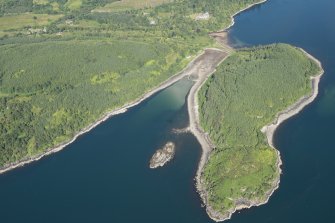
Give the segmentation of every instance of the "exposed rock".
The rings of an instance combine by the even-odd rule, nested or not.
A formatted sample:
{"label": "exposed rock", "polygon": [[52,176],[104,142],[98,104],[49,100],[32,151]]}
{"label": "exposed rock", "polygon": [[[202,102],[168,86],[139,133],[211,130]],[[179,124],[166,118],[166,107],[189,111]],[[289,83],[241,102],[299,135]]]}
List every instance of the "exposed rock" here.
{"label": "exposed rock", "polygon": [[156,21],[154,20],[150,20],[150,25],[156,25]]}
{"label": "exposed rock", "polygon": [[74,23],[73,20],[66,20],[65,23],[67,25],[73,26]]}
{"label": "exposed rock", "polygon": [[196,21],[201,20],[208,20],[210,17],[209,13],[207,12],[203,13],[201,13],[197,15],[195,19]]}
{"label": "exposed rock", "polygon": [[175,153],[175,144],[172,142],[167,142],[163,148],[161,149],[159,149],[155,152],[150,161],[150,168],[154,169],[155,168],[161,167],[163,166],[173,158]]}
{"label": "exposed rock", "polygon": [[172,133],[177,134],[181,134],[190,132],[190,128],[188,127],[180,129],[175,128],[173,130],[172,128]]}

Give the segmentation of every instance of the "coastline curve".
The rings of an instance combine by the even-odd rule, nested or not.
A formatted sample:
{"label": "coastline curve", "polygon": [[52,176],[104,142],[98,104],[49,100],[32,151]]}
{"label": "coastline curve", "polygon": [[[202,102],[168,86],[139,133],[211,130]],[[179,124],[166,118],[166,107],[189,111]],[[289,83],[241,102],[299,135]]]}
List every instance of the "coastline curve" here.
{"label": "coastline curve", "polygon": [[[249,208],[266,204],[275,190],[279,188],[282,160],[281,161],[280,151],[275,148],[273,141],[273,137],[276,130],[282,123],[300,112],[317,97],[319,90],[319,83],[324,71],[321,62],[301,48],[296,48],[304,53],[307,57],[315,62],[318,66],[320,70],[316,75],[311,77],[311,93],[302,97],[292,105],[277,114],[273,122],[263,127],[261,131],[267,138],[268,145],[277,152],[277,160],[276,165],[279,172],[278,178],[275,179],[273,183],[273,187],[265,193],[266,198],[264,201],[258,202],[251,201],[248,205],[245,204],[239,205],[228,211],[230,214],[224,215],[214,210],[208,203],[207,199],[208,195],[201,177],[203,169],[207,162],[210,156],[211,150],[215,147],[210,140],[207,133],[204,132],[200,126],[199,120],[197,96],[195,97],[188,96],[188,106],[193,106],[193,108],[189,107],[190,127],[191,132],[195,135],[203,149],[201,158],[198,167],[197,173],[195,178],[197,190],[203,202],[209,217],[216,222],[222,221],[230,219],[233,213],[242,209]],[[189,94],[193,93],[197,94],[201,87],[205,83],[204,79],[203,82],[193,86]],[[192,90],[195,86],[199,87],[193,91]]]}
{"label": "coastline curve", "polygon": [[204,55],[207,48],[198,53],[197,55],[185,68],[172,76],[168,79],[164,81],[159,85],[155,88],[149,91],[138,98],[122,106],[104,114],[98,120],[84,128],[77,133],[69,140],[58,145],[48,149],[44,152],[40,154],[6,165],[0,169],[0,174],[1,174],[19,167],[22,167],[32,162],[37,161],[44,157],[60,151],[70,144],[74,142],[78,137],[88,132],[113,116],[124,113],[130,108],[135,106],[139,104],[153,95],[166,88],[170,86],[183,78],[190,75],[196,68],[198,63]]}

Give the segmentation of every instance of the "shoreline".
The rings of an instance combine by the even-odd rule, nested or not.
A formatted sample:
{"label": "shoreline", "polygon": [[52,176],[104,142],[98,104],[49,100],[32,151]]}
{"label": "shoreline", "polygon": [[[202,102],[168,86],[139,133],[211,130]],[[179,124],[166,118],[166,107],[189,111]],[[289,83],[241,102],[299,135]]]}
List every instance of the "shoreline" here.
{"label": "shoreline", "polygon": [[324,72],[321,62],[301,48],[296,48],[302,51],[306,56],[312,60],[317,63],[318,67],[320,68],[320,72],[314,76],[311,77],[311,87],[312,92],[308,95],[306,95],[302,97],[295,103],[283,111],[278,113],[276,116],[275,120],[271,123],[263,127],[261,130],[267,137],[268,141],[268,144],[273,148],[275,148],[273,142],[273,137],[276,130],[281,123],[295,115],[299,113],[304,108],[309,104],[314,101],[314,100],[317,96],[319,91],[319,83],[322,76]]}
{"label": "shoreline", "polygon": [[231,22],[229,26],[226,28],[220,31],[216,31],[219,32],[224,32],[229,30],[227,29],[230,29],[233,25],[234,27],[235,22],[235,18],[234,17],[241,13],[242,12],[243,12],[257,5],[263,4],[264,3],[268,1],[269,0],[262,0],[256,3],[250,4],[244,8],[240,10],[233,14],[230,18],[231,18]]}
{"label": "shoreline", "polygon": [[[273,122],[265,126],[260,131],[266,136],[269,146],[276,151],[278,159],[276,164],[278,172],[278,178],[274,180],[272,188],[265,193],[266,199],[263,201],[250,201],[250,205],[237,205],[234,209],[230,210],[228,215],[224,215],[216,211],[210,206],[207,203],[207,191],[201,179],[201,174],[205,165],[209,158],[211,151],[214,146],[208,136],[202,129],[199,122],[198,104],[197,95],[202,85],[206,82],[207,78],[200,83],[193,85],[187,99],[190,122],[190,130],[200,143],[202,148],[202,153],[195,179],[197,192],[200,196],[209,217],[216,222],[222,221],[230,219],[233,213],[240,210],[262,205],[267,203],[274,192],[279,188],[280,180],[280,176],[282,173],[281,167],[282,163],[280,151],[275,148],[273,141],[274,134],[278,127],[285,121],[299,113],[317,97],[319,90],[319,83],[324,71],[321,62],[301,48],[296,48],[303,52],[307,57],[317,63],[320,70],[316,75],[311,77],[311,93],[303,96],[295,103],[277,114]],[[196,93],[195,97],[191,95]],[[196,89],[192,91],[193,88],[197,88]]]}
{"label": "shoreline", "polygon": [[[70,144],[74,142],[78,137],[88,132],[100,124],[113,116],[126,112],[130,108],[135,106],[139,104],[143,101],[150,97],[154,94],[168,87],[184,77],[194,70],[193,66],[196,61],[203,56],[208,49],[212,49],[221,50],[214,48],[205,48],[182,70],[161,83],[158,87],[154,88],[138,98],[128,103],[105,114],[100,118],[96,121],[84,128],[74,135],[71,139],[60,144],[54,147],[48,149],[44,152],[31,157],[14,162],[4,166],[5,167],[0,168],[0,174],[2,174],[13,169],[24,166],[32,162],[37,161],[44,157],[60,151]],[[222,31],[217,32],[223,32],[230,28],[230,27],[234,25],[234,16],[256,5],[261,4],[268,0],[262,0],[262,1],[249,5],[245,8],[238,11],[231,16],[231,24],[226,28]],[[197,139],[201,136],[196,136]]]}
{"label": "shoreline", "polygon": [[145,93],[138,98],[132,101],[125,104],[124,105],[104,114],[96,121],[81,130],[74,135],[71,139],[56,146],[48,149],[44,152],[35,156],[12,163],[0,168],[0,174],[7,172],[16,168],[22,167],[32,162],[40,160],[44,157],[60,151],[70,144],[74,142],[78,137],[88,132],[113,116],[124,113],[130,108],[135,106],[139,104],[153,95],[166,88],[172,85],[183,78],[190,75],[194,70],[197,65],[198,60],[205,55],[207,49],[211,48],[206,48],[200,52],[195,58],[191,60],[185,68],[164,81],[155,88]]}
{"label": "shoreline", "polygon": [[[198,188],[201,184],[200,179],[201,172],[207,161],[211,151],[214,146],[209,137],[203,130],[200,124],[198,105],[198,93],[201,88],[205,83],[208,78],[217,70],[215,69],[208,74],[198,78],[195,83],[191,88],[188,94],[187,99],[187,104],[189,119],[189,131],[196,137],[202,148],[202,154],[199,162],[197,171],[196,176],[196,182],[197,180],[196,186],[198,192],[203,191]],[[217,63],[216,67],[220,65],[229,55],[229,53],[224,53],[226,54],[222,60]],[[201,198],[202,198],[201,193],[199,193]]]}
{"label": "shoreline", "polygon": [[[191,88],[188,95],[187,99],[187,103],[189,118],[189,129],[192,134],[196,137],[202,148],[202,152],[195,178],[195,183],[196,189],[201,199],[206,210],[207,215],[213,220],[217,222],[227,220],[231,218],[232,214],[239,210],[253,206],[261,205],[268,202],[268,200],[272,194],[279,186],[280,179],[279,178],[274,187],[270,192],[267,199],[264,203],[260,204],[252,204],[249,206],[244,205],[235,207],[235,209],[230,212],[228,216],[225,216],[219,213],[207,204],[207,192],[205,187],[201,179],[201,173],[209,158],[211,151],[215,147],[211,141],[207,133],[203,131],[200,125],[199,113],[198,108],[198,93],[200,89],[206,81],[215,71],[215,69],[212,73],[208,74],[206,79],[198,80]],[[235,23],[234,17],[242,12],[251,8],[254,6],[265,3],[268,0],[263,0],[256,3],[249,5],[230,16],[231,22],[229,26],[222,30],[217,31],[209,34],[215,38],[216,34],[227,32]],[[233,49],[229,44],[228,37],[223,41],[218,41],[226,50]],[[278,162],[277,166],[281,174],[281,164],[282,164],[279,151],[277,150],[278,157]],[[219,63],[222,63],[229,55],[231,52],[229,50],[227,56]]]}
{"label": "shoreline", "polygon": [[[311,77],[311,93],[302,97],[296,102],[283,111],[278,113],[274,121],[260,129],[267,138],[268,144],[276,151],[278,159],[276,165],[279,172],[278,178],[274,181],[272,189],[265,194],[267,200],[260,202],[256,202],[250,201],[250,205],[239,205],[229,212],[228,216],[220,214],[207,205],[207,192],[201,178],[201,174],[210,156],[212,149],[215,147],[211,141],[207,133],[202,130],[199,117],[198,92],[208,79],[216,70],[204,71],[206,68],[201,67],[197,71],[197,62],[205,62],[200,58],[206,56],[206,52],[211,51],[216,51],[225,56],[218,61],[212,62],[215,67],[219,66],[231,53],[215,48],[205,48],[192,60],[188,64],[184,69],[170,77],[154,88],[133,101],[129,102],[122,106],[104,114],[96,121],[84,128],[74,135],[71,139],[52,148],[48,149],[43,153],[27,159],[12,163],[0,169],[0,175],[15,168],[22,167],[32,162],[40,160],[44,157],[60,151],[64,149],[76,140],[82,135],[90,131],[103,122],[116,115],[124,113],[129,109],[141,103],[160,91],[172,85],[186,76],[190,76],[195,72],[205,72],[202,76],[198,73],[198,78],[190,89],[187,98],[187,103],[189,118],[189,130],[198,140],[202,148],[202,152],[195,178],[196,182],[196,188],[205,207],[208,215],[211,219],[217,222],[230,219],[233,213],[242,209],[249,208],[266,204],[275,190],[279,188],[282,162],[281,158],[280,151],[275,148],[273,144],[273,137],[276,130],[283,122],[297,114],[313,101],[317,97],[319,90],[319,83],[324,71],[322,67],[321,62],[301,48],[298,48],[309,58],[316,62],[320,68],[320,72],[315,76]],[[257,5],[265,3],[268,0],[263,0],[249,5],[245,8],[238,11],[231,16],[231,24],[223,30],[218,32],[225,32],[232,27],[235,23],[234,17],[240,13]],[[229,43],[225,44],[230,48]]]}
{"label": "shoreline", "polygon": [[[217,213],[207,204],[207,191],[201,179],[201,175],[202,171],[208,160],[212,150],[215,147],[211,141],[208,135],[202,130],[200,123],[198,106],[198,93],[201,88],[206,82],[206,81],[215,71],[209,74],[205,79],[198,79],[196,83],[192,87],[189,92],[187,99],[187,105],[189,117],[189,128],[190,132],[194,135],[200,144],[202,149],[202,152],[195,178],[195,183],[196,189],[206,209],[207,214],[212,220],[217,221],[216,217],[213,216]],[[224,61],[229,55],[228,53],[227,55],[218,65]]]}

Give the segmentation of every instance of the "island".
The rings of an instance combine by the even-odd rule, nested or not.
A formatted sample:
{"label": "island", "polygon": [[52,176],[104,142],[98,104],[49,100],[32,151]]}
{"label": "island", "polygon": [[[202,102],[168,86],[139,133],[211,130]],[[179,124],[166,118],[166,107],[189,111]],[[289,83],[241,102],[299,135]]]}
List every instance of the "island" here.
{"label": "island", "polygon": [[162,149],[158,149],[154,154],[150,160],[150,168],[154,169],[159,167],[163,167],[166,163],[172,160],[175,154],[175,144],[172,142],[167,142]]}

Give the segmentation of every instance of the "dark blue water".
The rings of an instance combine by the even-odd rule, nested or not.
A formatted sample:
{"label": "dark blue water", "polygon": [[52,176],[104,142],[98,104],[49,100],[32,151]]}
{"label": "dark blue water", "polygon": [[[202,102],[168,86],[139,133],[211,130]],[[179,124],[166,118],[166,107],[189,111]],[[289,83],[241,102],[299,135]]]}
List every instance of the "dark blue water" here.
{"label": "dark blue water", "polygon": [[242,212],[234,217],[231,222],[335,222],[335,190],[335,69],[335,1],[331,0],[270,0],[265,4],[258,6],[239,15],[236,19],[236,24],[230,31],[231,40],[237,44],[254,45],[280,42],[289,43],[303,48],[321,61],[325,71],[320,84],[320,90],[318,98],[299,114],[282,124],[275,135],[275,145],[281,151],[283,162],[283,174],[281,180],[280,189],[276,192],[267,205]]}
{"label": "dark blue water", "polygon": [[[171,133],[171,128],[187,126],[187,114],[184,101],[191,82],[183,81],[158,94],[126,113],[112,118],[78,139],[64,150],[25,167],[14,170],[0,176],[0,223],[33,222],[43,223],[74,222],[105,222],[188,223],[200,223],[211,222],[202,208],[194,187],[194,177],[201,150],[199,144],[191,134],[175,135]],[[286,222],[334,222],[335,178],[335,34],[335,2],[331,0],[271,0],[237,16],[235,25],[230,32],[230,37],[235,44],[241,46],[281,42],[290,43],[303,48],[322,61],[325,72],[320,87],[320,93],[317,99],[302,112],[281,125],[275,136],[275,144],[281,152],[284,164],[280,187],[266,205],[246,210],[234,215],[230,222],[242,223],[259,222],[281,223]],[[147,166],[151,156],[158,147],[164,144],[168,140],[173,140],[177,147],[176,157],[166,167],[151,171]]]}
{"label": "dark blue water", "polygon": [[[185,105],[185,98],[192,83],[184,79],[125,113],[117,116],[100,125],[89,133],[82,136],[64,150],[24,167],[6,173],[0,176],[0,223],[25,222],[46,222],[50,223],[69,222],[155,222],[163,216],[159,222],[186,222],[191,221],[195,212],[206,220],[206,215],[202,210],[198,196],[194,189],[194,178],[201,151],[200,145],[192,135],[188,134],[178,135],[171,133],[172,128],[181,128],[186,126],[188,121],[187,111]],[[176,142],[176,154],[174,159],[164,168],[153,170],[149,169],[149,161],[155,150],[165,144],[168,139]]]}

